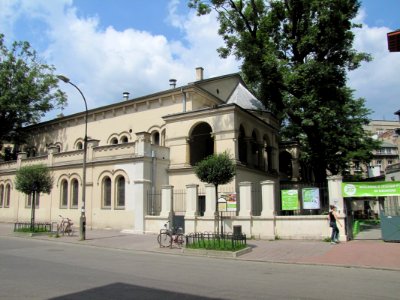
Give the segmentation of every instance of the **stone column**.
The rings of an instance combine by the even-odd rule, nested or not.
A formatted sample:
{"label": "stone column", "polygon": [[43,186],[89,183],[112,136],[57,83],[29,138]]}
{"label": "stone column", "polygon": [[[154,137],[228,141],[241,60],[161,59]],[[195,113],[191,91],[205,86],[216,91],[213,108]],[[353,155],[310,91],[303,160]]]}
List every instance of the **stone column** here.
{"label": "stone column", "polygon": [[334,205],[337,207],[337,211],[340,216],[343,217],[345,216],[344,211],[344,200],[342,196],[341,186],[342,180],[342,176],[338,175],[327,177],[328,181],[329,205]]}
{"label": "stone column", "polygon": [[273,217],[275,214],[275,190],[276,182],[272,180],[268,180],[261,182],[262,196],[262,208],[261,217]]}
{"label": "stone column", "polygon": [[240,202],[240,206],[239,217],[249,217],[251,216],[252,206],[252,183],[250,182],[243,182],[239,183]]}
{"label": "stone column", "polygon": [[169,185],[163,185],[161,188],[161,209],[160,216],[164,218],[167,218],[172,224],[172,211],[173,191],[173,186]]}
{"label": "stone column", "polygon": [[206,205],[205,203],[206,209],[204,213],[204,217],[209,217],[213,218],[215,217],[216,207],[216,201],[215,186],[212,184],[206,184],[205,186],[206,192],[205,190],[206,196]]}
{"label": "stone column", "polygon": [[134,206],[135,215],[134,232],[142,234],[145,233],[146,228],[145,227],[145,216],[147,213],[147,198],[148,192],[151,187],[151,180],[134,180],[134,190],[135,208]]}
{"label": "stone column", "polygon": [[188,184],[190,185],[186,185],[186,203],[185,224],[185,232],[196,232],[196,228],[197,224],[196,225],[198,210],[198,185],[196,184]]}
{"label": "stone column", "polygon": [[147,157],[151,156],[151,137],[150,133],[144,132],[138,132],[137,134],[136,132],[137,139],[135,147],[136,149],[136,154],[139,156],[147,156]]}

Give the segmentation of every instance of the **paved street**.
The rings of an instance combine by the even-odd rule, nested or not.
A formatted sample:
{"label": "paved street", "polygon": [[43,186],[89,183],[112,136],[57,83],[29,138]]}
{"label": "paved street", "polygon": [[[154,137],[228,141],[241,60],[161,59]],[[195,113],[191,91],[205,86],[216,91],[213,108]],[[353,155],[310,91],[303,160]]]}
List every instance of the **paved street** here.
{"label": "paved street", "polygon": [[190,256],[129,249],[117,249],[109,247],[89,246],[84,243],[73,243],[31,238],[19,238],[11,236],[0,236],[0,299],[7,299],[339,299],[398,299],[400,280],[399,271],[358,268],[346,268],[314,265],[286,264]]}
{"label": "paved street", "polygon": [[[338,245],[332,245],[328,243],[320,241],[286,240],[271,241],[261,240],[249,240],[248,245],[252,247],[252,251],[237,258],[239,260],[259,261],[266,262],[326,265],[383,269],[396,270],[400,271],[400,243],[388,243],[375,239],[364,239],[348,242],[344,242]],[[117,249],[142,251],[156,253],[167,253],[181,256],[183,255],[180,249],[163,249],[159,248],[156,239],[156,235],[140,235],[122,232],[114,230],[87,230],[87,240],[83,241],[78,241],[78,236],[57,238],[45,236],[38,236],[30,238],[51,241],[55,243],[69,243],[91,246]],[[0,223],[0,236],[9,236],[16,237],[12,231],[12,224]]]}

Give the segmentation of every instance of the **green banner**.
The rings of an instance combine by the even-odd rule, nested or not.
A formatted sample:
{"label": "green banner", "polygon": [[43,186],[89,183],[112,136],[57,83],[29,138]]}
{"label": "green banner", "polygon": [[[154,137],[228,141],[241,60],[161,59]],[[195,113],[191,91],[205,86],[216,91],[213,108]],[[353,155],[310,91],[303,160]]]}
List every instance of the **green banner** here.
{"label": "green banner", "polygon": [[400,196],[400,182],[390,181],[385,182],[354,182],[342,183],[342,197],[372,197],[393,196]]}
{"label": "green banner", "polygon": [[298,194],[298,190],[282,190],[281,192],[282,206],[282,210],[297,210],[301,207],[299,207]]}

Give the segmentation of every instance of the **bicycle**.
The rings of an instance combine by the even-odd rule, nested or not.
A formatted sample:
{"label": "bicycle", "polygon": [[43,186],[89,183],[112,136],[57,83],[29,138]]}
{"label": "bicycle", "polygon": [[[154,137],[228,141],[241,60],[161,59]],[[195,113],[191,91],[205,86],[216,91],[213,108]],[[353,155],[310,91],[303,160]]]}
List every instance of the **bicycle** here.
{"label": "bicycle", "polygon": [[164,224],[164,228],[160,230],[160,232],[157,238],[158,244],[159,242],[160,247],[168,247],[172,248],[172,245],[175,244],[180,248],[184,244],[185,240],[185,237],[183,233],[183,229],[180,227],[176,228],[176,227],[172,229],[173,230],[167,228],[168,226],[169,221],[168,221]]}
{"label": "bicycle", "polygon": [[73,224],[72,220],[66,217],[65,219],[62,215],[59,215],[60,218],[61,216],[61,220],[60,222],[57,226],[57,233],[60,234],[60,233],[63,235],[67,234],[68,236],[72,236],[73,234],[73,230],[72,226]]}

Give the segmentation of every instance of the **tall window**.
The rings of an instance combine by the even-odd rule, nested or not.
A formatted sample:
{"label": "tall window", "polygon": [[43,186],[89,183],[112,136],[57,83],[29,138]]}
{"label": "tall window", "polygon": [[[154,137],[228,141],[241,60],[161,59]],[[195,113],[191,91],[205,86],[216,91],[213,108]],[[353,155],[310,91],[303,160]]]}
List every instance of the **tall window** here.
{"label": "tall window", "polygon": [[6,185],[5,196],[5,200],[4,207],[9,207],[10,205],[11,188],[11,185],[9,184]]}
{"label": "tall window", "polygon": [[4,185],[2,185],[4,184],[0,185],[0,207],[3,207],[4,195]]}
{"label": "tall window", "polygon": [[75,207],[74,208],[78,207],[78,203],[79,189],[79,184],[77,179],[73,179],[71,184],[72,190],[72,196],[71,203],[71,207]]}
{"label": "tall window", "polygon": [[155,131],[154,133],[153,131],[152,138],[152,143],[155,145],[160,145],[160,136],[159,132]]}
{"label": "tall window", "polygon": [[63,179],[61,183],[61,207],[65,208],[66,207],[68,206],[68,184],[67,180]]}
{"label": "tall window", "polygon": [[105,177],[103,180],[103,207],[106,208],[110,208],[111,206],[111,180],[109,177]]}
{"label": "tall window", "polygon": [[117,192],[116,199],[116,204],[118,208],[123,208],[125,205],[125,179],[123,176],[119,176],[116,182],[116,194]]}
{"label": "tall window", "polygon": [[194,166],[194,165],[208,156],[214,154],[214,140],[212,136],[212,127],[208,124],[203,122],[197,125],[193,130],[190,137],[190,164]]}

